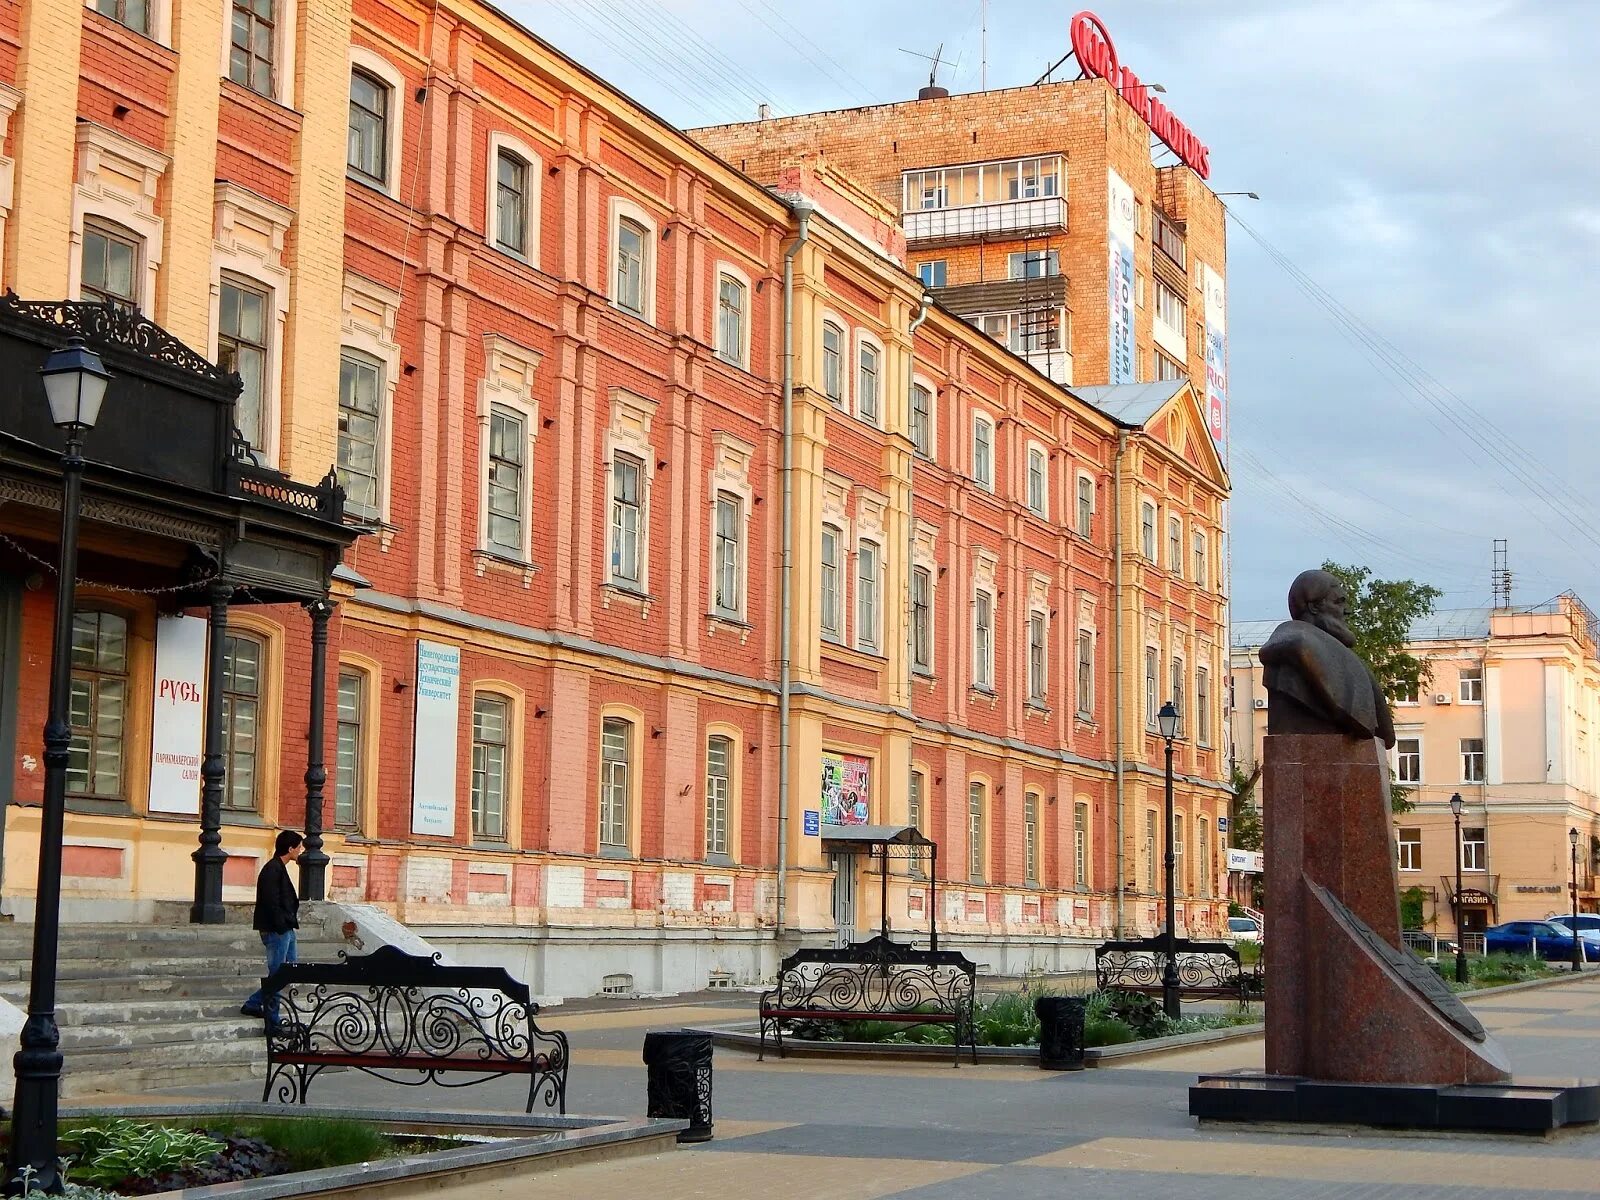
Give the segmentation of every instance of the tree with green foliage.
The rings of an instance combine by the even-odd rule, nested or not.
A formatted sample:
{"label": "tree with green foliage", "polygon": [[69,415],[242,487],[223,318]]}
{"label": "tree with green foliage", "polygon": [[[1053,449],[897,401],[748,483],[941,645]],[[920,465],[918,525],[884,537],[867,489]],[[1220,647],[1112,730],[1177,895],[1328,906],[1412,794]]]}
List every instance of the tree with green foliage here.
{"label": "tree with green foliage", "polygon": [[[1442,593],[1437,587],[1408,580],[1377,580],[1369,568],[1327,562],[1321,568],[1339,579],[1347,592],[1346,623],[1355,637],[1354,651],[1367,663],[1391,704],[1398,698],[1417,694],[1431,679],[1431,667],[1427,659],[1416,657],[1407,648],[1413,625],[1431,615]],[[1409,812],[1413,806],[1407,788],[1393,784],[1391,797],[1394,812]]]}
{"label": "tree with green foliage", "polygon": [[1248,772],[1237,762],[1232,769],[1230,784],[1232,791],[1230,802],[1228,840],[1229,846],[1246,851],[1261,851],[1263,843],[1263,827],[1260,811],[1255,802],[1255,789],[1263,771],[1260,763]]}

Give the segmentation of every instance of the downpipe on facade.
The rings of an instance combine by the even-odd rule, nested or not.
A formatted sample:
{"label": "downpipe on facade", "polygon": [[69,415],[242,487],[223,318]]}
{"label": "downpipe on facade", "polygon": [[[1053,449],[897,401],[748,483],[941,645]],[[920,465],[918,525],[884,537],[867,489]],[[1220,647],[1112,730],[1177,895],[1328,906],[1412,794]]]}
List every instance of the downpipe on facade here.
{"label": "downpipe on facade", "polygon": [[1113,548],[1114,654],[1114,731],[1115,747],[1114,764],[1117,844],[1116,861],[1117,884],[1116,893],[1116,938],[1125,938],[1125,853],[1124,830],[1125,790],[1124,737],[1124,682],[1123,543],[1124,533],[1122,483],[1123,461],[1127,446],[1127,430],[1121,429],[1118,433],[1113,480]]}

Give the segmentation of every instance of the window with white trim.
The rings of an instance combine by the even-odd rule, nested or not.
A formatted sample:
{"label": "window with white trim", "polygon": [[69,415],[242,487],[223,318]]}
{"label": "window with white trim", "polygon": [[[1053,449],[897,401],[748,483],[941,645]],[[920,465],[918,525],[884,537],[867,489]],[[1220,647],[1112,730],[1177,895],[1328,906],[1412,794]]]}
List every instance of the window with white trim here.
{"label": "window with white trim", "polygon": [[1210,732],[1211,720],[1210,672],[1208,667],[1196,667],[1195,678],[1195,729],[1197,742],[1202,746],[1209,746],[1211,742]]}
{"label": "window with white trim", "polygon": [[490,693],[479,693],[474,696],[471,756],[471,819],[473,837],[499,841],[506,837],[506,803],[510,757],[510,724],[511,702],[505,697]]}
{"label": "window with white trim", "polygon": [[498,248],[520,257],[528,257],[530,226],[530,190],[538,185],[536,175],[527,160],[507,148],[498,148],[495,157],[495,209],[494,244]]}
{"label": "window with white trim", "polygon": [[876,426],[881,420],[880,395],[882,351],[875,345],[862,341],[858,349],[858,362],[856,395],[857,417]]}
{"label": "window with white trim", "polygon": [[1028,665],[1028,700],[1035,705],[1044,705],[1047,695],[1047,672],[1048,618],[1046,612],[1035,610],[1029,614]]}
{"label": "window with white trim", "polygon": [[1037,279],[1059,275],[1059,250],[1040,250],[1015,252],[1007,254],[1007,278],[1011,280]]}
{"label": "window with white trim", "polygon": [[1087,539],[1092,537],[1095,502],[1095,482],[1089,475],[1078,475],[1077,480],[1077,498],[1076,529],[1079,536]]}
{"label": "window with white trim", "polygon": [[1186,737],[1186,686],[1185,663],[1183,658],[1175,655],[1170,662],[1171,689],[1170,693],[1171,701],[1178,714],[1177,737]]}
{"label": "window with white trim", "polygon": [[1088,804],[1078,801],[1074,807],[1074,886],[1079,889],[1085,889],[1088,885]]}
{"label": "window with white trim", "polygon": [[80,610],[73,614],[72,625],[69,715],[70,738],[66,774],[68,793],[102,799],[121,799],[124,792],[129,683],[129,632],[127,619],[116,613],[97,610]]}
{"label": "window with white trim", "polygon": [[1196,530],[1192,533],[1193,577],[1196,586],[1202,589],[1209,587],[1209,568],[1208,539],[1204,530]]}
{"label": "window with white trim", "polygon": [[978,689],[992,692],[994,688],[994,599],[988,591],[978,590],[974,596],[973,641],[973,686]]}
{"label": "window with white trim", "polygon": [[361,820],[361,804],[365,791],[365,742],[368,674],[357,669],[344,669],[339,672],[337,698],[334,799],[334,826],[341,830],[358,831]]}
{"label": "window with white trim", "polygon": [[1048,500],[1047,491],[1047,454],[1041,447],[1029,446],[1027,457],[1027,507],[1037,515],[1046,516]]}
{"label": "window with white trim", "polygon": [[878,652],[881,644],[879,632],[880,610],[881,567],[879,547],[875,543],[863,539],[858,544],[856,567],[857,602],[856,615],[856,648],[873,653]]}
{"label": "window with white trim", "polygon": [[[922,832],[926,776],[922,771],[912,770],[910,776],[908,798],[907,824],[918,832]],[[919,855],[910,859],[908,863],[908,874],[915,878],[924,878],[926,869]]]}
{"label": "window with white trim", "polygon": [[1151,563],[1157,563],[1157,506],[1151,501],[1142,501],[1140,506],[1141,518],[1141,546],[1142,556]]}
{"label": "window with white trim", "polygon": [[1483,668],[1480,664],[1460,669],[1458,681],[1458,691],[1460,702],[1477,704],[1483,702]]}
{"label": "window with white trim", "polygon": [[278,0],[232,0],[228,67],[229,79],[269,99],[275,98],[280,13]]}
{"label": "window with white trim", "polygon": [[1420,737],[1401,737],[1396,740],[1394,752],[1395,774],[1395,782],[1402,784],[1420,784],[1422,780],[1422,754]]}
{"label": "window with white trim", "polygon": [[912,669],[920,674],[931,675],[933,671],[932,586],[932,572],[926,567],[913,567],[911,579],[912,665]]}
{"label": "window with white trim", "polygon": [[704,847],[705,856],[727,856],[729,852],[729,818],[732,777],[733,743],[729,736],[713,735],[707,739]]}
{"label": "window with white trim", "polygon": [[747,289],[743,282],[726,272],[718,275],[718,290],[715,353],[725,361],[741,366],[745,366],[748,331],[747,322]]}
{"label": "window with white trim", "polygon": [[1398,856],[1398,869],[1404,871],[1420,871],[1422,867],[1422,832],[1420,827],[1405,827],[1399,829],[1397,838]]}
{"label": "window with white trim", "polygon": [[931,388],[920,383],[913,383],[911,395],[911,435],[915,452],[923,458],[932,458],[932,422],[933,392]]}
{"label": "window with white trim", "polygon": [[135,233],[111,222],[86,217],[83,224],[79,294],[81,300],[104,303],[135,311],[140,307],[143,240]]}
{"label": "window with white trim", "polygon": [[1178,331],[1184,331],[1186,327],[1186,305],[1183,297],[1159,278],[1156,281],[1156,318]]}
{"label": "window with white trim", "polygon": [[602,847],[626,851],[629,847],[633,724],[625,719],[607,716],[601,722],[599,841]]}
{"label": "window with white trim", "polygon": [[972,882],[982,882],[984,878],[987,789],[983,782],[975,780],[969,783],[968,821],[969,877]]}
{"label": "window with white trim", "polygon": [[822,358],[824,391],[828,399],[834,406],[842,409],[846,407],[844,388],[844,349],[846,338],[844,329],[840,325],[826,320],[823,325]]}
{"label": "window with white trim", "polygon": [[268,314],[271,310],[270,295],[264,290],[225,276],[220,285],[217,364],[223,371],[238,373],[244,385],[235,404],[235,426],[252,447],[261,448],[266,445],[268,412],[267,380],[269,371]]}
{"label": "window with white trim", "polygon": [[644,470],[642,462],[630,455],[618,453],[614,457],[612,468],[611,533],[610,556],[611,582],[638,591],[642,586],[643,542],[645,534],[643,519],[644,488]]}
{"label": "window with white trim", "polygon": [[266,656],[265,641],[249,634],[229,634],[224,638],[223,697],[223,735],[226,785],[222,801],[224,809],[236,812],[257,812],[261,722],[261,705],[264,697],[263,672]]}
{"label": "window with white trim", "polygon": [[1153,894],[1156,887],[1157,853],[1156,848],[1157,813],[1152,809],[1146,811],[1146,817],[1144,833],[1144,861],[1146,890]]}
{"label": "window with white trim", "polygon": [[1168,569],[1176,576],[1181,578],[1183,571],[1182,535],[1182,523],[1180,518],[1176,516],[1169,516],[1168,523]]}
{"label": "window with white trim", "polygon": [[350,174],[379,188],[386,188],[388,179],[389,125],[392,93],[386,82],[366,70],[352,69],[350,82],[347,169]]}
{"label": "window with white trim", "polygon": [[527,539],[526,516],[528,508],[528,466],[527,462],[528,434],[525,415],[516,409],[500,404],[490,404],[485,534],[489,550],[520,560],[526,552]]}
{"label": "window with white trim", "polygon": [[1030,884],[1037,884],[1039,877],[1039,796],[1037,792],[1029,791],[1024,794],[1023,819],[1023,837],[1025,881]]}
{"label": "window with white trim", "polygon": [[1077,681],[1077,714],[1080,718],[1091,719],[1094,708],[1094,637],[1091,630],[1079,629],[1077,636],[1077,657],[1076,661]]}
{"label": "window with white trim", "polygon": [[337,456],[337,477],[346,494],[346,512],[367,521],[380,518],[381,479],[384,462],[382,451],[383,417],[381,409],[384,394],[383,365],[369,356],[347,348],[341,352]]}
{"label": "window with white trim", "polygon": [[90,6],[97,12],[126,27],[145,36],[152,36],[151,21],[150,0],[94,0]]}
{"label": "window with white trim", "polygon": [[1185,375],[1184,367],[1175,359],[1163,352],[1159,347],[1155,349],[1155,373],[1157,381],[1168,381],[1182,379]]}
{"label": "window with white trim", "polygon": [[1184,845],[1185,813],[1176,812],[1170,829],[1171,845],[1174,862],[1173,875],[1175,895],[1186,896],[1189,892],[1185,870]]}
{"label": "window with white trim", "polygon": [[1150,732],[1158,731],[1157,717],[1159,709],[1159,650],[1154,647],[1146,647],[1144,659],[1144,684],[1146,729]]}
{"label": "window with white trim", "polygon": [[1484,754],[1484,740],[1480,739],[1460,739],[1460,750],[1462,765],[1462,783],[1483,783],[1485,777]]}
{"label": "window with white trim", "polygon": [[924,287],[931,288],[942,288],[947,286],[947,260],[941,259],[921,262],[917,266],[917,273]]}
{"label": "window with white trim", "polygon": [[714,561],[714,607],[717,615],[738,618],[743,614],[743,556],[742,541],[743,525],[742,504],[739,497],[727,492],[718,492],[715,502]]}
{"label": "window with white trim", "polygon": [[973,478],[977,484],[990,492],[994,491],[994,440],[995,428],[993,420],[984,413],[974,412],[973,419],[972,453],[973,457]]}
{"label": "window with white trim", "polygon": [[841,552],[843,541],[842,532],[833,526],[823,525],[821,537],[820,573],[820,612],[821,634],[826,641],[841,642],[845,639],[841,604]]}
{"label": "window with white trim", "polygon": [[652,242],[650,230],[638,221],[628,217],[621,217],[617,220],[614,271],[615,279],[613,301],[620,309],[640,317],[647,317],[647,289],[650,285]]}
{"label": "window with white trim", "polygon": [[1463,826],[1461,830],[1461,870],[1466,871],[1486,871],[1486,827],[1469,827]]}

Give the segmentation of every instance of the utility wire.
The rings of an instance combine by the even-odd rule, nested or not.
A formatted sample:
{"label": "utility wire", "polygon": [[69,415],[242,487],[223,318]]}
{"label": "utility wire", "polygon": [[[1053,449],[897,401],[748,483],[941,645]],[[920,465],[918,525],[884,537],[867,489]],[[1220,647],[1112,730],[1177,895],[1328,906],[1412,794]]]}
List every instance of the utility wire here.
{"label": "utility wire", "polygon": [[756,0],[760,7],[773,15],[778,25],[769,20],[746,0],[737,0],[741,5],[800,54],[842,86],[846,94],[872,103],[877,93],[876,89],[856,75],[805,34],[804,30],[789,22],[779,10],[765,0]]}

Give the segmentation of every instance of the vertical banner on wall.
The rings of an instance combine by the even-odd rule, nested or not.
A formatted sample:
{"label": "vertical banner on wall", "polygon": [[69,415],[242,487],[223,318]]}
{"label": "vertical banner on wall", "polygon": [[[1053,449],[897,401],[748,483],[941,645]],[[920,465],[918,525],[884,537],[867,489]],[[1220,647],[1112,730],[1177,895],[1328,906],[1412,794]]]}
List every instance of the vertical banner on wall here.
{"label": "vertical banner on wall", "polygon": [[822,823],[834,825],[861,825],[869,823],[869,780],[870,760],[856,756],[823,752],[821,756]]}
{"label": "vertical banner on wall", "polygon": [[180,616],[162,617],[157,621],[156,637],[149,804],[151,812],[191,815],[199,814],[204,727],[204,688],[207,656],[208,622],[201,617]]}
{"label": "vertical banner on wall", "polygon": [[1214,441],[1220,449],[1223,445],[1226,435],[1227,374],[1225,288],[1222,278],[1208,265],[1202,265],[1202,280],[1204,292],[1205,359],[1206,373],[1205,400],[1208,427]]}
{"label": "vertical banner on wall", "polygon": [[1133,189],[1114,171],[1108,171],[1109,313],[1110,330],[1109,347],[1110,384],[1136,382],[1134,325],[1135,253],[1136,222]]}
{"label": "vertical banner on wall", "polygon": [[412,833],[447,837],[455,834],[455,820],[461,652],[458,647],[421,640],[417,643]]}

